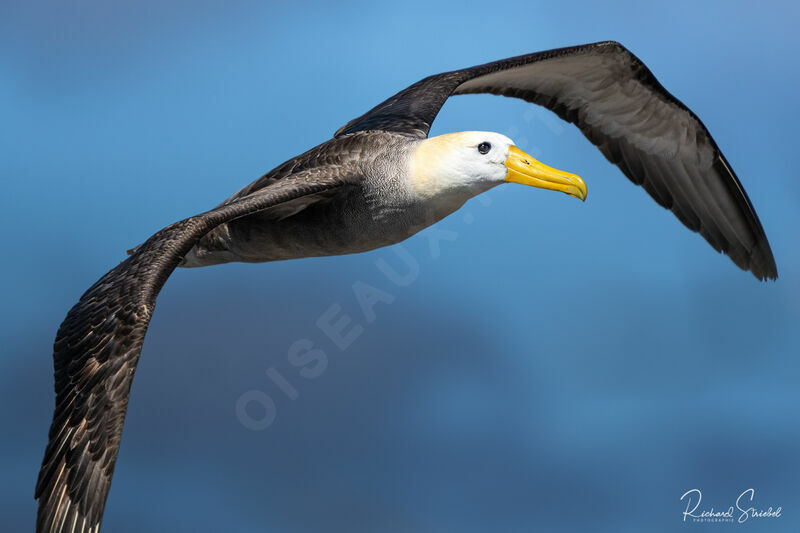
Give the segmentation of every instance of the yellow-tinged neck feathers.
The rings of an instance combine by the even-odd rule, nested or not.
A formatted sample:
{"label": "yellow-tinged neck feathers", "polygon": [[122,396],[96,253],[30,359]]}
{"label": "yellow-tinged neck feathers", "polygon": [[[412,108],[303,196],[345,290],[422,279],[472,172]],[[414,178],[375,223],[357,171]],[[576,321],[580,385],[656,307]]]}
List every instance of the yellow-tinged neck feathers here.
{"label": "yellow-tinged neck feathers", "polygon": [[[411,187],[416,194],[426,198],[475,190],[470,196],[477,194],[503,182],[506,171],[502,166],[503,158],[501,154],[512,143],[510,139],[499,134],[486,132],[459,132],[432,137],[419,142],[411,155],[408,174]],[[481,154],[477,147],[482,143],[491,144],[495,154]]]}

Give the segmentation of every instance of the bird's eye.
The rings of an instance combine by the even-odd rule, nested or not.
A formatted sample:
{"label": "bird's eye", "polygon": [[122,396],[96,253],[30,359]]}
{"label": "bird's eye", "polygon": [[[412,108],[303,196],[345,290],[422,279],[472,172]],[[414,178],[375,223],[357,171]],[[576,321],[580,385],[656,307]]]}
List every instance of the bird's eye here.
{"label": "bird's eye", "polygon": [[483,142],[479,144],[477,148],[480,153],[485,155],[486,154],[491,150],[491,144],[487,142]]}

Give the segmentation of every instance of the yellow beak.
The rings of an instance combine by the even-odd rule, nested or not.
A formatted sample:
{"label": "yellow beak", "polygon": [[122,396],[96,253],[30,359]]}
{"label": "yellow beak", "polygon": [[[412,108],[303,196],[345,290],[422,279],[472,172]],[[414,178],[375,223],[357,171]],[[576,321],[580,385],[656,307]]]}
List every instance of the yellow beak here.
{"label": "yellow beak", "polygon": [[579,176],[552,168],[538,161],[515,146],[510,146],[508,155],[505,165],[508,169],[505,181],[562,192],[585,201],[587,194],[586,184]]}

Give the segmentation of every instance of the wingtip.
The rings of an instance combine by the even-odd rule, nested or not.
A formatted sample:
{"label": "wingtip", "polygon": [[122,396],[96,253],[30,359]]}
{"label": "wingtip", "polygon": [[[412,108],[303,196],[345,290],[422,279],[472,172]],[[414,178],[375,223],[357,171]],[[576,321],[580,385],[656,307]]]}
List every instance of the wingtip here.
{"label": "wingtip", "polygon": [[755,261],[751,260],[751,269],[755,271],[759,271],[761,281],[768,281],[766,280],[776,281],[778,277],[778,271],[775,259],[771,247],[761,226],[759,220],[759,226],[761,229],[761,235],[753,255]]}
{"label": "wingtip", "polygon": [[772,281],[777,281],[778,277],[778,270],[774,258],[768,248],[766,255],[765,253],[757,257],[761,260],[754,262],[752,260],[748,269],[758,280],[763,282]]}
{"label": "wingtip", "polygon": [[778,277],[778,273],[776,268],[773,268],[759,273],[753,272],[753,273],[760,281],[764,282],[773,281],[777,281]]}

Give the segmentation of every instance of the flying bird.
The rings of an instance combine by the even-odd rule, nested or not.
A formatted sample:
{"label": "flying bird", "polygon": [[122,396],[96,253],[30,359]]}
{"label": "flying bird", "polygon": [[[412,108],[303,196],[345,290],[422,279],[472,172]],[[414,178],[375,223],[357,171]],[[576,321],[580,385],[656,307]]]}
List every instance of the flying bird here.
{"label": "flying bird", "polygon": [[602,42],[524,55],[428,77],[399,92],[336,131],[332,139],[278,166],[209,211],[175,223],[157,232],[87,290],[62,322],[54,342],[55,410],[34,496],[39,500],[37,532],[99,532],[116,461],[134,372],[158,293],[176,266],[197,267],[235,261],[256,262],[357,253],[400,242],[459,209],[467,200],[502,183],[511,182],[565,193],[584,201],[588,190],[580,177],[541,164],[499,133],[469,131],[428,138],[430,127],[445,101],[452,95],[484,93],[514,97],[546,107],[575,126],[632,181],[741,268],[760,279],[777,278],[776,265],[762,226],[739,180],[701,120],[658,82],[643,62],[617,42]]}

